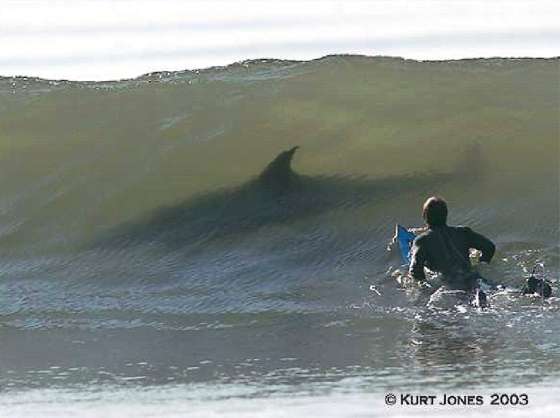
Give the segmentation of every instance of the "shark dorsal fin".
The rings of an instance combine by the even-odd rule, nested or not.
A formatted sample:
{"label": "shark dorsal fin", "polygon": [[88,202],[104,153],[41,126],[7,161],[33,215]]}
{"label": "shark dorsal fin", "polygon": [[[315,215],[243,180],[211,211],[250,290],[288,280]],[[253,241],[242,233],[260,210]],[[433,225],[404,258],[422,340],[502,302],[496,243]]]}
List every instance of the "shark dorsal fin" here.
{"label": "shark dorsal fin", "polygon": [[268,186],[275,187],[279,187],[288,186],[294,178],[295,174],[290,166],[294,155],[299,146],[295,146],[290,149],[279,153],[265,168],[258,177],[258,180]]}

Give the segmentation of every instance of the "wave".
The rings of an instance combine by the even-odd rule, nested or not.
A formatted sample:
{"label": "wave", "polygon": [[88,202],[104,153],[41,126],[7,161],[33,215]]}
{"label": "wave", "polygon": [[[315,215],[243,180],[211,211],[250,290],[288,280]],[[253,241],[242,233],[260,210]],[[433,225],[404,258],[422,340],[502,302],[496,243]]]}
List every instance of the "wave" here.
{"label": "wave", "polygon": [[[468,224],[496,240],[502,259],[522,258],[499,267],[497,273],[511,279],[522,274],[523,263],[542,257],[553,272],[558,270],[559,215],[558,98],[556,90],[558,59],[489,59],[436,62],[421,62],[385,57],[331,56],[308,62],[256,60],[208,70],[152,73],[135,79],[110,82],[51,81],[25,77],[0,77],[0,248],[3,254],[2,267],[11,280],[46,279],[45,293],[57,295],[53,277],[71,287],[77,283],[89,292],[95,286],[156,286],[155,294],[173,292],[195,295],[181,312],[242,312],[254,310],[322,310],[350,303],[362,294],[365,287],[339,282],[339,277],[383,277],[389,263],[384,249],[395,223],[420,224],[419,206],[428,194],[442,194],[450,201],[452,222]],[[164,302],[142,297],[131,304],[147,312]],[[337,288],[327,297],[322,290],[327,282]],[[44,307],[52,310],[54,301],[66,303],[54,296]],[[179,308],[170,302],[169,312]],[[23,302],[23,309],[35,309]]]}

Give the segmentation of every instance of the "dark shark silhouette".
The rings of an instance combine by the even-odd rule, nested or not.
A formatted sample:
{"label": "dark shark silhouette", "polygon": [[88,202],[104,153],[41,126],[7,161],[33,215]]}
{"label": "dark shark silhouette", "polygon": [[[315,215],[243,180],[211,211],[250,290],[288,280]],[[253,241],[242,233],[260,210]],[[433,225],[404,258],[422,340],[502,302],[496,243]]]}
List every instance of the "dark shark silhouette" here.
{"label": "dark shark silhouette", "polygon": [[270,187],[272,190],[281,191],[294,185],[298,179],[298,175],[292,170],[291,165],[293,157],[299,146],[295,146],[290,149],[282,152],[271,162],[267,166],[260,174],[257,181],[264,187]]}
{"label": "dark shark silhouette", "polygon": [[[465,178],[466,167],[472,173],[475,161],[463,162],[456,171],[448,173],[432,173],[393,177],[382,179],[369,179],[364,177],[320,176],[310,176],[299,174],[292,169],[292,160],[299,147],[296,146],[277,155],[259,175],[246,183],[234,188],[219,190],[194,197],[175,206],[159,209],[144,221],[120,226],[110,234],[109,241],[115,244],[125,245],[147,242],[154,242],[180,247],[213,239],[236,236],[242,233],[248,233],[267,225],[286,223],[340,208],[357,207],[387,196],[405,191],[432,192],[450,179]],[[478,153],[469,153],[469,159],[478,158]]]}

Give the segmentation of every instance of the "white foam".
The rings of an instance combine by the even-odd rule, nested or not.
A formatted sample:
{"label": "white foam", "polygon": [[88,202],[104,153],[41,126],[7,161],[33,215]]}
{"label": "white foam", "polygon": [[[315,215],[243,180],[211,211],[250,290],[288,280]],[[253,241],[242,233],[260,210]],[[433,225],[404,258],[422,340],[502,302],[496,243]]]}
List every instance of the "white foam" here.
{"label": "white foam", "polygon": [[[420,417],[428,415],[439,417],[454,417],[458,416],[481,417],[498,414],[502,417],[536,416],[543,418],[560,416],[560,400],[557,395],[560,384],[525,388],[488,389],[448,390],[447,394],[466,395],[471,394],[484,396],[485,405],[481,406],[388,406],[384,404],[385,393],[374,393],[360,392],[344,393],[340,387],[330,394],[306,395],[281,391],[266,396],[266,389],[240,385],[206,385],[119,388],[111,387],[100,388],[27,390],[0,394],[0,416],[29,418],[52,417],[116,418],[137,417],[242,417],[246,418],[309,417],[317,416],[324,417]],[[489,406],[490,394],[495,392],[502,393],[528,393],[529,401],[528,406]],[[434,394],[441,400],[442,392],[427,392],[411,391],[416,394]]]}

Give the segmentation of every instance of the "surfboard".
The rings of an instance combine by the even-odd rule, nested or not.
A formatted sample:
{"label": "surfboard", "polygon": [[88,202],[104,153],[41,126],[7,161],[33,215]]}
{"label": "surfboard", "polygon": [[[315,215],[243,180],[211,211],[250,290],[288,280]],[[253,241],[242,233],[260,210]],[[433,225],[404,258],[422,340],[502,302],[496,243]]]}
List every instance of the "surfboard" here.
{"label": "surfboard", "polygon": [[395,234],[399,249],[399,253],[401,257],[403,264],[409,265],[411,260],[410,253],[411,247],[416,235],[409,231],[403,226],[397,224]]}

